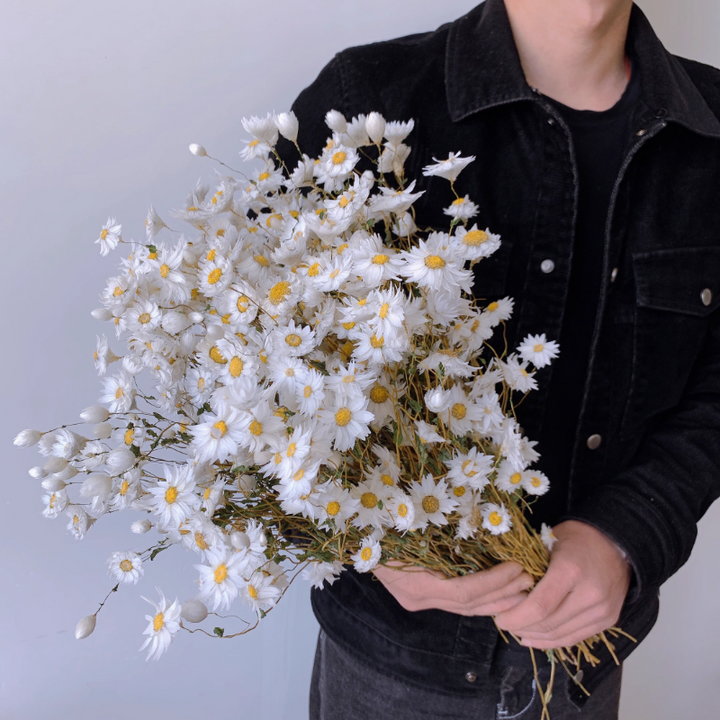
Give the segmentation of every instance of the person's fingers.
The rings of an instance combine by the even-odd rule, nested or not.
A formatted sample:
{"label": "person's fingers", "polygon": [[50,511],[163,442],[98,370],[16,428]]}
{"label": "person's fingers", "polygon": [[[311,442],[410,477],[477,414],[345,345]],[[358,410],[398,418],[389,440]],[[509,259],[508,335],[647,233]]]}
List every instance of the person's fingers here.
{"label": "person's fingers", "polygon": [[557,610],[572,588],[574,582],[574,578],[566,576],[559,572],[553,572],[552,563],[546,575],[542,578],[521,604],[496,616],[495,621],[500,629],[517,634],[523,629],[532,627],[536,630],[551,630],[540,625]]}
{"label": "person's fingers", "polygon": [[553,639],[529,639],[521,636],[521,644],[541,650],[553,649],[571,647],[605,630],[609,625],[601,623],[595,622],[583,626],[573,631]]}
{"label": "person's fingers", "polygon": [[601,605],[584,609],[576,614],[569,617],[564,621],[559,621],[560,615],[556,613],[541,624],[549,626],[545,631],[535,628],[525,628],[520,633],[521,638],[544,641],[552,641],[580,631],[590,625],[598,625],[607,622],[611,624],[610,620],[606,615]]}

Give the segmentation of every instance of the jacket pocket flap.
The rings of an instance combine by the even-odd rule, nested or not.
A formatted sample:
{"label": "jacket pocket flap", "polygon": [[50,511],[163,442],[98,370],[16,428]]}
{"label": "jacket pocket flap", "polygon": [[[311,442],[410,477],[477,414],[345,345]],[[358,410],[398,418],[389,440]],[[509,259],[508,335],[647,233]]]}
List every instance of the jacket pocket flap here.
{"label": "jacket pocket flap", "polygon": [[665,249],[638,253],[633,253],[633,262],[638,306],[701,316],[708,314],[720,306],[720,247],[706,246]]}

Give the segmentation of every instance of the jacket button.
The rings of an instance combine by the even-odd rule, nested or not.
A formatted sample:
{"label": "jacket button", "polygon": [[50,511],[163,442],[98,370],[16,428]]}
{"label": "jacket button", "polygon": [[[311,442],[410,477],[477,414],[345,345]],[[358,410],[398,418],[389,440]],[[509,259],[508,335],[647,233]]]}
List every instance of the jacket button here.
{"label": "jacket button", "polygon": [[712,301],[712,292],[709,288],[705,288],[701,294],[701,298],[702,302],[705,306],[709,306]]}
{"label": "jacket button", "polygon": [[555,125],[555,121],[554,118],[550,117],[547,121],[550,126],[554,126]]}
{"label": "jacket button", "polygon": [[614,267],[611,273],[610,282],[613,283],[615,282],[618,272],[618,267]]}
{"label": "jacket button", "polygon": [[587,447],[592,450],[597,449],[600,445],[602,441],[602,436],[598,434],[594,434],[589,436],[587,440]]}
{"label": "jacket button", "polygon": [[550,259],[546,259],[542,261],[540,267],[542,272],[548,274],[554,270],[555,266],[554,262]]}
{"label": "jacket button", "polygon": [[466,681],[470,683],[474,683],[477,679],[477,674],[473,672],[467,672],[465,676]]}

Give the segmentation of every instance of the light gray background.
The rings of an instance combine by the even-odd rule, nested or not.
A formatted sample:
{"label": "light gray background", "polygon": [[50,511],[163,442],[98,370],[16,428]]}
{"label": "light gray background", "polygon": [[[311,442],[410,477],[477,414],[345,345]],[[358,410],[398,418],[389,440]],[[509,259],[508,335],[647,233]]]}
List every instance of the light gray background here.
{"label": "light gray background", "polygon": [[[89,317],[106,277],[113,275],[118,254],[102,259],[93,241],[109,215],[119,217],[125,238],[142,239],[145,211],[151,201],[164,217],[212,166],[187,152],[187,143],[198,142],[233,165],[244,137],[239,118],[251,114],[285,110],[337,49],[433,28],[470,10],[474,0],[365,0],[177,1],[31,0],[4,4],[0,26],[0,120],[2,273],[0,315],[3,342],[0,381],[2,477],[0,599],[0,720],[153,718],[157,720],[214,717],[295,720],[306,717],[306,699],[316,632],[305,584],[298,584],[258,630],[242,639],[223,641],[182,633],[160,663],[147,663],[138,651],[149,607],[138,595],[155,596],[155,584],[182,600],[192,595],[195,572],[183,552],[161,554],[139,586],[115,594],[100,615],[96,634],[79,643],[72,634],[78,618],[92,612],[111,585],[103,564],[112,550],[145,547],[127,531],[130,513],[105,517],[80,544],[66,534],[64,517],[51,523],[41,516],[40,487],[26,472],[39,455],[10,445],[14,433],[25,427],[44,429],[76,419],[76,413],[97,400],[100,387],[91,363],[95,335],[109,328]],[[720,683],[716,613],[720,582],[716,549],[720,541],[720,508],[717,504],[700,524],[700,536],[691,561],[663,588],[661,618],[652,634],[628,662],[622,702],[622,720],[717,717],[715,694]],[[645,0],[642,4],[663,41],[674,52],[720,66],[720,4],[715,0]]]}

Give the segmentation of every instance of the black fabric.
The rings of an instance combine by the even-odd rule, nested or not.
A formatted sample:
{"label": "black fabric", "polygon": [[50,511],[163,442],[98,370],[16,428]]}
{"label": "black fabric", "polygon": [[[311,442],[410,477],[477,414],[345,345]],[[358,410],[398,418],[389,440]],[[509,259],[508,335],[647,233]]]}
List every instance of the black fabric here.
{"label": "black fabric", "polygon": [[[640,641],[649,632],[658,612],[658,588],[686,562],[695,541],[697,522],[720,493],[720,207],[720,70],[668,54],[639,8],[633,6],[626,50],[641,80],[640,98],[630,116],[622,167],[615,180],[605,234],[598,302],[570,463],[563,519],[578,519],[599,529],[626,551],[633,568],[634,586],[626,601],[618,624]],[[502,0],[488,0],[462,17],[431,32],[344,50],[336,55],[292,106],[300,121],[299,144],[307,153],[318,155],[330,133],[324,123],[325,112],[335,108],[349,117],[378,110],[389,120],[415,119],[406,171],[425,193],[416,205],[418,225],[448,230],[443,210],[453,199],[446,180],[421,175],[422,167],[453,151],[478,158],[459,177],[455,187],[481,206],[478,224],[502,235],[502,248],[476,266],[474,292],[488,301],[510,294],[517,306],[505,332],[511,350],[530,332],[558,339],[567,310],[579,187],[569,131],[550,101],[527,86]],[[463,673],[498,662],[513,651],[504,647],[490,617],[463,617],[437,610],[407,613],[373,576],[348,571],[327,589],[312,591],[313,610],[330,637],[350,651],[411,681],[419,676],[431,689],[452,694],[473,693]],[[538,390],[527,395],[518,409],[518,419],[530,439],[542,438],[555,364],[537,371]],[[585,669],[584,685],[592,692],[613,667],[607,652],[599,649],[600,665]],[[282,140],[277,149],[293,168],[298,158],[294,146]],[[624,637],[616,639],[616,653],[622,661],[636,646]],[[554,272],[542,273],[541,262],[552,258]],[[585,441],[595,433],[602,442],[592,450]],[[530,657],[524,649],[515,655],[519,664]],[[579,688],[573,697],[579,706],[585,698]]]}
{"label": "black fabric", "polygon": [[546,403],[542,430],[538,439],[542,457],[536,466],[552,478],[551,490],[534,503],[533,512],[536,519],[554,525],[565,512],[571,460],[586,379],[595,319],[600,297],[605,229],[613,186],[618,176],[630,135],[628,131],[632,114],[640,97],[640,77],[637,69],[631,76],[623,95],[612,108],[600,112],[574,109],[551,98],[546,98],[569,128],[577,173],[578,203],[568,291],[560,336],[560,353],[555,361]]}

